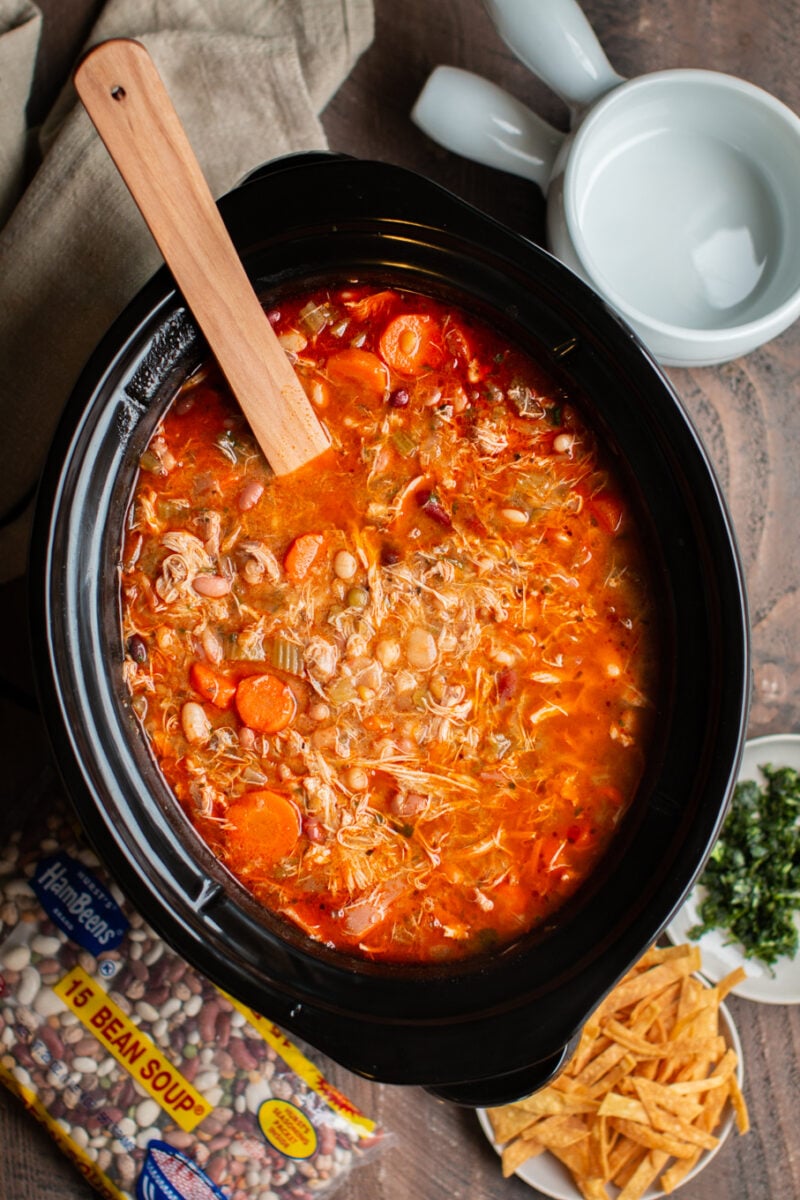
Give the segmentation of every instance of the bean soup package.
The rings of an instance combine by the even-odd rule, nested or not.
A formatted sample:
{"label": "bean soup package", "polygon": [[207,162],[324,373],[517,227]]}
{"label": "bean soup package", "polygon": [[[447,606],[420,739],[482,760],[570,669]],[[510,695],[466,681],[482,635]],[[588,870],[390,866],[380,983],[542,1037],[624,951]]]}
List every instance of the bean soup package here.
{"label": "bean soup package", "polygon": [[280,1028],[216,988],[165,944],[108,878],[92,851],[80,842],[64,812],[54,811],[35,831],[16,834],[0,852],[0,1078],[43,1123],[90,1183],[112,1200],[309,1200],[341,1182],[352,1168],[384,1145],[383,1131],[335,1088]]}

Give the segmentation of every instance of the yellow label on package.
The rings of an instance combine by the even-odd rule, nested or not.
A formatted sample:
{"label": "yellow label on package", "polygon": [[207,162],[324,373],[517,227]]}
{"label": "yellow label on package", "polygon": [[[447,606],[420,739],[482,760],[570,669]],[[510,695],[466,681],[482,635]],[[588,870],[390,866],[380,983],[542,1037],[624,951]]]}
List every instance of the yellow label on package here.
{"label": "yellow label on package", "polygon": [[192,1131],[214,1108],[110,998],[82,968],[76,966],[54,986],[54,990],[95,1037],[162,1107],[183,1131]]}
{"label": "yellow label on package", "polygon": [[295,1159],[303,1159],[311,1157],[317,1148],[317,1136],[315,1128],[304,1113],[294,1104],[289,1101],[274,1098],[263,1101],[258,1111],[258,1120],[260,1128],[271,1145],[286,1156]]}

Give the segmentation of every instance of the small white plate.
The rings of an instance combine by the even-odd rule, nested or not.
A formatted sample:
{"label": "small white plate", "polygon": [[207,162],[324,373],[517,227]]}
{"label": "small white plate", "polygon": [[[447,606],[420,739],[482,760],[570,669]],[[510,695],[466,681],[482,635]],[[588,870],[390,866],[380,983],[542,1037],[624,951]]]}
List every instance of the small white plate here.
{"label": "small white plate", "polygon": [[[545,1151],[521,1164],[515,1173],[522,1180],[545,1195],[558,1200],[583,1200],[567,1168],[551,1153]],[[716,1148],[704,1152],[694,1167],[681,1182],[680,1187],[692,1179],[709,1164],[722,1147],[734,1126],[734,1113],[729,1100],[723,1112],[722,1124],[715,1132],[719,1139]],[[721,1003],[719,1011],[719,1028],[728,1046],[734,1049],[738,1058],[737,1077],[741,1088],[743,1081],[742,1048],[736,1027],[725,1005]],[[477,1116],[484,1133],[498,1154],[502,1152],[502,1145],[495,1142],[489,1118],[485,1109],[477,1109]],[[647,1189],[641,1200],[663,1200],[664,1194],[655,1180],[655,1185]],[[607,1187],[609,1200],[620,1195],[620,1189],[608,1183]]]}
{"label": "small white plate", "polygon": [[[720,930],[710,930],[698,940],[702,956],[702,974],[715,983],[738,966],[743,966],[747,979],[732,989],[733,994],[758,1002],[784,1005],[800,1003],[800,953],[793,959],[783,957],[771,968],[756,959],[745,957],[742,947],[735,943],[726,943],[726,933]],[[745,745],[738,781],[752,780],[763,784],[760,766],[768,764],[775,768],[785,766],[800,770],[800,735],[782,734],[751,739]],[[699,921],[699,906],[704,893],[698,885],[690,894],[664,932],[675,945],[689,942],[688,930]],[[795,915],[795,922],[800,932],[800,909]]]}

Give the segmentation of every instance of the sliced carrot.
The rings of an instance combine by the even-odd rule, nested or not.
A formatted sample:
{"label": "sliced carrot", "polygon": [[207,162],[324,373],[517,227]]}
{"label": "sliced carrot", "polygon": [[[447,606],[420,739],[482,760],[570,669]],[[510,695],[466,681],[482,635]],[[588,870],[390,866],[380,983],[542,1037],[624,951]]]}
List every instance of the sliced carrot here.
{"label": "sliced carrot", "polygon": [[441,332],[438,322],[428,314],[400,314],[389,322],[381,335],[379,345],[381,355],[389,367],[402,376],[417,376],[427,369],[436,368],[442,364],[444,357]]}
{"label": "sliced carrot", "polygon": [[190,669],[190,681],[193,688],[205,699],[217,707],[223,709],[228,707],[236,692],[237,686],[235,681],[206,662],[200,660],[193,663]]}
{"label": "sliced carrot", "polygon": [[490,895],[494,903],[497,914],[505,917],[514,916],[521,920],[525,917],[530,900],[530,893],[522,884],[506,881],[491,890]]}
{"label": "sliced carrot", "polygon": [[300,535],[291,544],[284,558],[284,571],[291,582],[298,583],[304,579],[314,564],[322,548],[324,541],[324,535],[317,533]]}
{"label": "sliced carrot", "polygon": [[262,733],[276,733],[288,726],[295,716],[297,703],[292,689],[277,676],[266,673],[246,676],[240,680],[236,692],[236,709],[241,719],[249,728]]}
{"label": "sliced carrot", "polygon": [[351,347],[339,351],[329,357],[326,364],[326,369],[330,378],[334,380],[356,383],[364,388],[382,396],[389,385],[389,375],[385,364],[374,353],[355,347]]}
{"label": "sliced carrot", "polygon": [[272,864],[289,855],[295,847],[301,831],[300,813],[292,800],[282,794],[267,789],[249,793],[229,806],[226,813],[227,835],[227,860],[235,870],[252,865]]}
{"label": "sliced carrot", "polygon": [[605,530],[612,533],[618,532],[623,522],[624,510],[622,503],[617,497],[608,492],[600,492],[593,496],[589,503],[591,513]]}

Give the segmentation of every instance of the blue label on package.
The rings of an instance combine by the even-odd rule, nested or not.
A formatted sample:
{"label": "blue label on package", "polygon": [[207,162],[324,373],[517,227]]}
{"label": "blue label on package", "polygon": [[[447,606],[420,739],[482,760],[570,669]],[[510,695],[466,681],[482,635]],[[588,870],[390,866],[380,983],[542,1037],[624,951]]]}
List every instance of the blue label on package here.
{"label": "blue label on package", "polygon": [[227,1193],[216,1187],[212,1181],[192,1159],[168,1143],[156,1139],[149,1141],[146,1157],[138,1181],[136,1194],[137,1200],[226,1200]]}
{"label": "blue label on package", "polygon": [[31,886],[48,915],[66,935],[95,956],[117,947],[123,939],[129,924],[119,907],[106,889],[89,870],[68,854],[61,852],[38,862]]}

